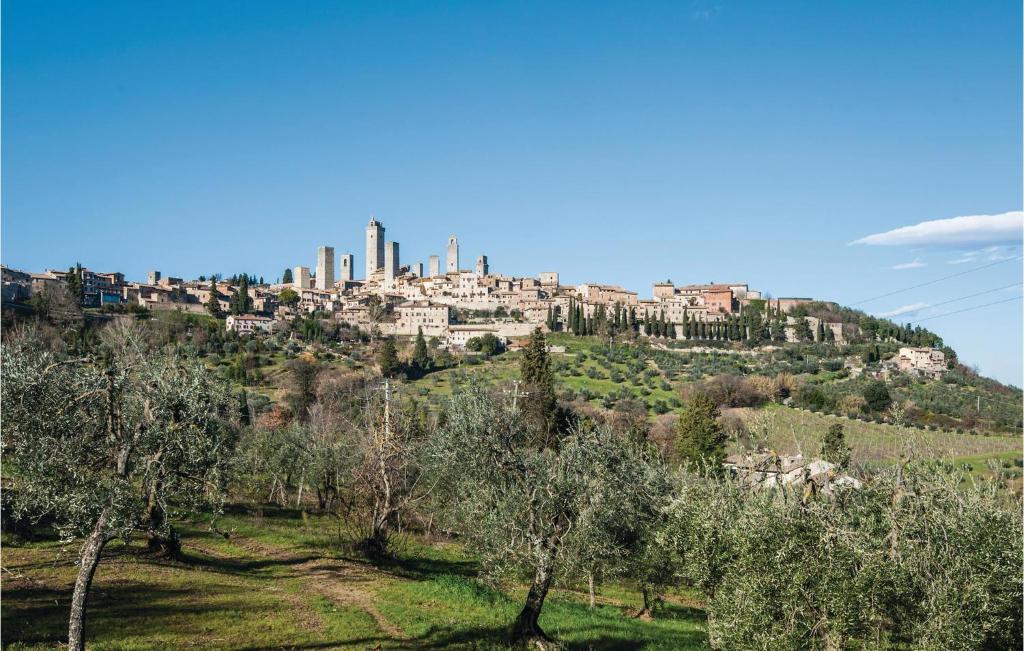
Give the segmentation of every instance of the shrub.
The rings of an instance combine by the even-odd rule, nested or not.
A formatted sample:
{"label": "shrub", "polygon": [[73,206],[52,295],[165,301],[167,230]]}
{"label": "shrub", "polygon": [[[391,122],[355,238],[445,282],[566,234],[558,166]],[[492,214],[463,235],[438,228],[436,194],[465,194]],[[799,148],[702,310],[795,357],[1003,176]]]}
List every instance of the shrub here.
{"label": "shrub", "polygon": [[882,381],[873,381],[866,386],[863,392],[863,396],[869,409],[872,411],[879,412],[883,411],[891,405],[892,400],[887,385]]}

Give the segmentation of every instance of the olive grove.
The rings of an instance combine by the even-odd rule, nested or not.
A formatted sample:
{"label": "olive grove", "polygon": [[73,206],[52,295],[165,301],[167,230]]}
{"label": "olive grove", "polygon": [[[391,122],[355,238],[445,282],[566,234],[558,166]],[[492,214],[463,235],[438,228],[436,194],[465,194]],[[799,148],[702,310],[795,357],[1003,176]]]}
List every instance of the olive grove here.
{"label": "olive grove", "polygon": [[65,540],[84,536],[69,617],[69,648],[83,649],[86,605],[91,582],[107,542],[143,531],[173,552],[177,542],[171,525],[175,519],[200,508],[217,509],[228,478],[226,472],[236,432],[227,419],[234,401],[226,386],[197,365],[160,351],[149,350],[137,329],[130,327],[108,328],[100,356],[64,356],[45,348],[32,330],[8,339],[3,348],[3,448],[6,472],[13,481],[11,504],[16,517],[50,519]]}

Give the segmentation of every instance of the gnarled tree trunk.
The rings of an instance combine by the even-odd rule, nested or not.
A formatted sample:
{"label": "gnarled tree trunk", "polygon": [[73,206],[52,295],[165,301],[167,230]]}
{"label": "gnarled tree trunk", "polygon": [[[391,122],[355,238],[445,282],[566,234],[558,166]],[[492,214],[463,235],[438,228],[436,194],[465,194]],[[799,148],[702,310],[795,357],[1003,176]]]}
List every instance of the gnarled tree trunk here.
{"label": "gnarled tree trunk", "polygon": [[550,637],[541,629],[538,622],[542,607],[553,580],[555,550],[547,550],[540,558],[536,569],[534,578],[523,609],[515,621],[512,628],[512,641],[535,640],[539,642],[552,641]]}
{"label": "gnarled tree trunk", "polygon": [[70,651],[82,651],[84,647],[84,632],[87,596],[103,549],[109,539],[105,531],[108,515],[105,509],[98,519],[91,533],[83,546],[80,556],[79,572],[76,580],[72,598],[69,622],[69,638],[68,647]]}

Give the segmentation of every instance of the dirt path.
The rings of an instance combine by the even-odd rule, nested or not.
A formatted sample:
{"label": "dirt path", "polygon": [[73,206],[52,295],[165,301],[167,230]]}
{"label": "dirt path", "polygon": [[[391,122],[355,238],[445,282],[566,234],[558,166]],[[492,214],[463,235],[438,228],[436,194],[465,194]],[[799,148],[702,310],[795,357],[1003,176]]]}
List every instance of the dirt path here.
{"label": "dirt path", "polygon": [[296,563],[290,567],[292,576],[301,580],[310,591],[338,605],[356,607],[371,616],[382,633],[400,642],[409,638],[403,631],[389,622],[375,606],[376,595],[371,587],[391,578],[387,574],[368,565],[342,559],[326,558],[316,558],[305,560],[306,555],[273,546],[252,538],[235,535],[230,540],[255,556]]}

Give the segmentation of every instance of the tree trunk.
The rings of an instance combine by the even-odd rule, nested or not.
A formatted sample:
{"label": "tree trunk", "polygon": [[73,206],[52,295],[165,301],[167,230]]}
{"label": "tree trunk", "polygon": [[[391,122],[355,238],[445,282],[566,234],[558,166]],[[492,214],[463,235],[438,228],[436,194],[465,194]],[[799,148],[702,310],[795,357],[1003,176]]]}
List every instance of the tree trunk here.
{"label": "tree trunk", "polygon": [[87,596],[103,549],[108,540],[105,530],[108,515],[105,509],[101,514],[88,538],[83,546],[80,556],[79,572],[76,580],[72,598],[69,622],[69,640],[68,645],[69,651],[84,651],[84,632]]}
{"label": "tree trunk", "polygon": [[641,591],[643,603],[641,611],[637,613],[636,617],[640,618],[644,617],[648,617],[651,615],[650,594],[646,584],[641,586]]}
{"label": "tree trunk", "polygon": [[[535,572],[535,576],[527,597],[524,607],[514,623],[512,629],[512,641],[532,640],[542,642],[551,640],[540,627],[538,622],[543,604],[552,583],[553,573],[554,550],[549,550],[539,561]],[[544,644],[539,644],[542,648]]]}
{"label": "tree trunk", "polygon": [[595,607],[595,585],[593,573],[591,572],[588,577],[589,599],[589,607],[592,611]]}

